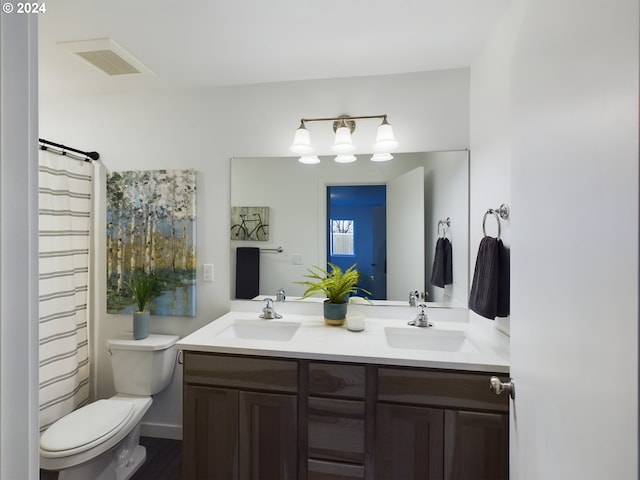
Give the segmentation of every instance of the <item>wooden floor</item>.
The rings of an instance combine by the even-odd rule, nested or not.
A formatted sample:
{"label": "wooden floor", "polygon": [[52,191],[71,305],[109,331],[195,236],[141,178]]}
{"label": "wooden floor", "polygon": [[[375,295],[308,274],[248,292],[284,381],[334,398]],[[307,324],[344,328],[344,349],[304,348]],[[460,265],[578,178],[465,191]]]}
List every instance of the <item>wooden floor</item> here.
{"label": "wooden floor", "polygon": [[[179,480],[181,477],[181,452],[182,442],[178,440],[171,440],[148,437],[140,437],[140,444],[146,447],[146,452],[147,458],[145,462],[130,480]],[[40,470],[40,480],[57,480],[58,476],[57,472],[51,472]]]}

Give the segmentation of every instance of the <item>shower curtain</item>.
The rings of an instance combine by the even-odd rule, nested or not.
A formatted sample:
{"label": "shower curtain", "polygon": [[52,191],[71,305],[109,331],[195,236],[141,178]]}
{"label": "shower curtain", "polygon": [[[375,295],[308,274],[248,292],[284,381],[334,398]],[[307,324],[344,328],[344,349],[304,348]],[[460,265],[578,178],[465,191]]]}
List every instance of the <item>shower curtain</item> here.
{"label": "shower curtain", "polygon": [[92,216],[92,181],[94,166],[89,163],[47,151],[41,150],[39,160],[39,391],[40,432],[44,430],[53,422],[87,402],[89,398],[89,346],[88,323],[89,274]]}

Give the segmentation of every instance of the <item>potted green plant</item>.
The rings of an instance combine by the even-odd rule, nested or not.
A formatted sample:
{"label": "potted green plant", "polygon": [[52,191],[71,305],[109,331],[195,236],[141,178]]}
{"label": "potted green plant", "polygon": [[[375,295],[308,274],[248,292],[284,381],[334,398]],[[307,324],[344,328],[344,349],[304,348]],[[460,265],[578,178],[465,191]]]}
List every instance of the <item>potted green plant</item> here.
{"label": "potted green plant", "polygon": [[153,298],[156,294],[157,277],[155,273],[146,273],[141,270],[134,270],[131,275],[130,281],[125,283],[130,291],[138,310],[133,312],[133,335],[135,340],[145,339],[149,334],[149,329],[150,311],[145,309],[147,302]]}
{"label": "potted green plant", "polygon": [[370,295],[368,291],[356,286],[360,280],[360,273],[356,268],[356,263],[345,270],[332,263],[328,263],[329,271],[315,266],[308,270],[309,274],[304,276],[310,280],[295,282],[306,286],[307,288],[303,294],[302,298],[306,298],[316,294],[324,294],[327,298],[323,305],[323,309],[325,322],[329,325],[342,325],[345,321],[349,296],[360,291]]}

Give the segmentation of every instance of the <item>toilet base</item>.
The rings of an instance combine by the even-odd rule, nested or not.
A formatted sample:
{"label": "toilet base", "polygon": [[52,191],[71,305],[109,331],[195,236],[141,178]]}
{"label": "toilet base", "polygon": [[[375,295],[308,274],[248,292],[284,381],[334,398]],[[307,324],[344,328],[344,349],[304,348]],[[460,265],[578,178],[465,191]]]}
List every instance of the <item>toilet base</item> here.
{"label": "toilet base", "polygon": [[102,480],[129,480],[142,465],[146,459],[146,450],[144,446],[138,445],[134,450],[128,461],[124,464],[119,466],[115,464],[115,459],[107,455],[103,455],[104,458],[99,458],[88,464],[87,463],[59,471],[58,480],[85,480],[89,479]]}
{"label": "toilet base", "polygon": [[133,475],[142,465],[146,459],[146,448],[141,445],[137,445],[134,450],[128,462],[124,465],[116,467],[116,480],[129,480]]}
{"label": "toilet base", "polygon": [[58,480],[129,480],[146,460],[146,448],[139,444],[140,430],[140,423],[130,433],[115,449],[110,449],[92,460],[88,462],[82,463],[76,466],[60,470]]}

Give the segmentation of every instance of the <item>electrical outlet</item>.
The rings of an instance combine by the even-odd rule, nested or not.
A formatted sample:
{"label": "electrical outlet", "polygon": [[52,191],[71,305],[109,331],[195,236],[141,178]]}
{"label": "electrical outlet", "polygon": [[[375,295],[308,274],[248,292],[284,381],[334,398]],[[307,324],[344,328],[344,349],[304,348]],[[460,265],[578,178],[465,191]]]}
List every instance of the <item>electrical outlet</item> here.
{"label": "electrical outlet", "polygon": [[203,281],[208,282],[213,282],[214,279],[213,264],[203,264]]}

